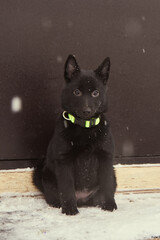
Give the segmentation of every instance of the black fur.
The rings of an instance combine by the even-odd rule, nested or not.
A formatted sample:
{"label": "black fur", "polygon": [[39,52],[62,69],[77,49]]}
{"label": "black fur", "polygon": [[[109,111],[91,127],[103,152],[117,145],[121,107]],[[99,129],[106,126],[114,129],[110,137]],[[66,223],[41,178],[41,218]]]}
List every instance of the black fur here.
{"label": "black fur", "polygon": [[100,123],[96,126],[89,128],[85,128],[66,120],[61,116],[58,118],[54,135],[49,145],[47,153],[47,157],[45,161],[38,164],[34,171],[33,178],[33,182],[44,194],[47,203],[55,207],[62,207],[62,213],[69,215],[74,215],[78,213],[77,206],[98,206],[105,210],[112,211],[117,208],[114,198],[114,194],[116,189],[116,180],[113,167],[113,162],[114,146],[110,127],[106,119],[104,114],[107,110],[107,82],[109,77],[110,65],[110,59],[106,58],[100,66],[95,71],[89,70],[82,70],[80,69],[74,56],[69,55],[65,65],[64,77],[66,81],[66,85],[62,93],[62,107],[63,109],[77,118],[85,120],[98,117],[99,115],[101,118]]}

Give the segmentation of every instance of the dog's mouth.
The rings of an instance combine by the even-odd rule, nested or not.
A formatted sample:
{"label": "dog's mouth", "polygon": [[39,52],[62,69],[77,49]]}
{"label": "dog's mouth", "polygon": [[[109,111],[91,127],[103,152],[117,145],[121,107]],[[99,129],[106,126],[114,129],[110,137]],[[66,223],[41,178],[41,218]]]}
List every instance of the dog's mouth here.
{"label": "dog's mouth", "polygon": [[85,120],[89,120],[93,118],[95,118],[99,116],[99,114],[94,113],[96,112],[92,113],[94,112],[90,113],[85,113],[76,111],[74,115],[76,119],[77,118],[79,121],[80,119]]}

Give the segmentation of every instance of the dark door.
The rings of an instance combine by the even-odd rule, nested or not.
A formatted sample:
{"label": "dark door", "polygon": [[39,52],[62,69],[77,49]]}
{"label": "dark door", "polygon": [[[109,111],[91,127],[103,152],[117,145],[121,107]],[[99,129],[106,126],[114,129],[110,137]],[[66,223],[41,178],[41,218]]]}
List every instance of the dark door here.
{"label": "dark door", "polygon": [[160,0],[127,0],[123,1],[105,0],[86,0],[70,1],[60,0],[49,1],[37,0],[33,1],[28,0],[0,1],[0,114],[0,167],[6,167],[28,166],[29,161],[44,157],[48,142],[54,130],[54,124],[57,114],[61,113],[60,102],[60,95],[63,84],[63,65],[69,53],[75,54],[82,68],[95,68],[106,56],[110,56],[112,64],[109,88],[109,112],[108,117],[112,123],[116,146],[116,162],[136,163],[145,162],[160,162],[160,79],[160,30],[159,26],[160,18]]}

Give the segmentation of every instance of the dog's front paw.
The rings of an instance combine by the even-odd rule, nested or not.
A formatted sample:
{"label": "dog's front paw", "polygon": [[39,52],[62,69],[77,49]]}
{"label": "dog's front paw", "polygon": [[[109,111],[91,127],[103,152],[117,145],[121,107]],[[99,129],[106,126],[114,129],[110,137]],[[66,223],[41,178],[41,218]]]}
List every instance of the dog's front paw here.
{"label": "dog's front paw", "polygon": [[70,202],[66,202],[64,206],[62,208],[62,213],[68,215],[75,215],[79,213],[79,212],[76,205]]}
{"label": "dog's front paw", "polygon": [[60,208],[61,206],[59,199],[57,198],[51,199],[53,198],[46,198],[46,201],[51,207]]}
{"label": "dog's front paw", "polygon": [[48,204],[51,205],[49,206],[56,208],[60,208],[61,206],[60,202],[58,201],[54,201]]}
{"label": "dog's front paw", "polygon": [[117,209],[117,206],[115,200],[113,199],[114,200],[106,201],[106,202],[102,204],[102,208],[103,210],[107,210],[112,212],[112,211]]}
{"label": "dog's front paw", "polygon": [[78,209],[75,207],[73,208],[62,208],[62,213],[68,215],[75,215],[79,213]]}

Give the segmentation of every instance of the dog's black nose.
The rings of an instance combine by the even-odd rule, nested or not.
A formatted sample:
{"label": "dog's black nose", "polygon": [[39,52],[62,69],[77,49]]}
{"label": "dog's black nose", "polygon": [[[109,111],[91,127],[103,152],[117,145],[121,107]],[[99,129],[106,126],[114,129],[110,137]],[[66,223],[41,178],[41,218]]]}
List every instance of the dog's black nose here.
{"label": "dog's black nose", "polygon": [[91,108],[87,107],[85,107],[84,109],[83,107],[83,112],[84,116],[88,116],[91,112]]}

